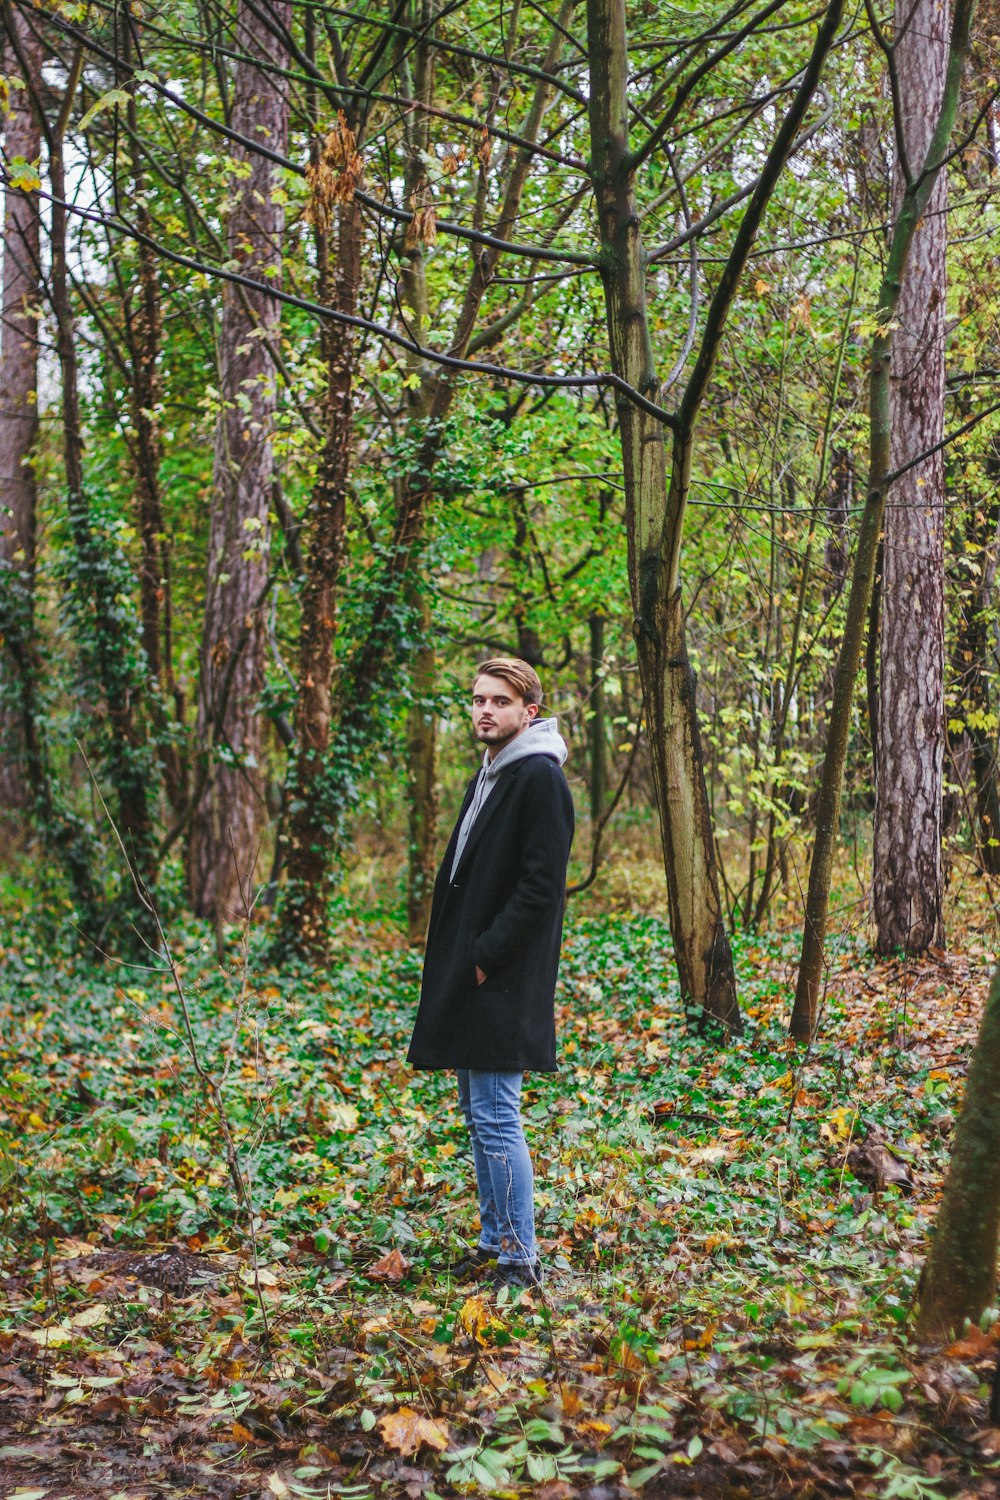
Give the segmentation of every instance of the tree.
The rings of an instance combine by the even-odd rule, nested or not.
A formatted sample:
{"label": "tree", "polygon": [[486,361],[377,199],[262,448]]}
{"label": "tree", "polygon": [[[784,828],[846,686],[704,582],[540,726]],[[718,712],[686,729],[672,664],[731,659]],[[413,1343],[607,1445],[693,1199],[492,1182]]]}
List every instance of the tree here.
{"label": "tree", "polygon": [[916,1330],[919,1337],[928,1341],[946,1339],[960,1333],[966,1319],[975,1320],[993,1302],[997,1281],[997,1259],[1000,1240],[1000,966],[994,974],[969,1068],[961,1110],[957,1121],[951,1158],[929,1255],[921,1274]]}
{"label": "tree", "polygon": [[[948,155],[969,44],[974,0],[955,0],[944,88],[925,153],[918,160],[904,164],[905,186],[894,221],[875,312],[869,385],[870,454],[868,484],[853,564],[844,633],[838,657],[828,735],[817,809],[817,826],[810,866],[802,947],[790,1031],[795,1039],[806,1043],[813,1035],[817,1020],[834,849],[838,832],[841,791],[855,687],[869,608],[887,494],[892,478],[890,384],[897,310],[906,275],[912,241]],[[893,49],[883,36],[881,42],[892,61]]]}
{"label": "tree", "polygon": [[[629,141],[629,57],[624,0],[589,0],[587,11],[591,80],[589,112],[594,186],[601,237],[600,267],[605,291],[612,368],[642,400],[626,395],[617,403],[626,489],[630,585],[647,729],[662,836],[672,935],[684,1002],[702,1019],[709,1016],[737,1030],[740,1024],[732,959],[721,904],[695,694],[695,678],[687,652],[680,563],[698,418],[717,358],[726,320],[764,214],[809,107],[842,16],[842,0],[835,0],[825,11],[809,61],[768,152],[713,295],[690,374],[672,414],[655,405],[659,389],[646,296],[647,259],[636,192],[636,177],[674,118],[669,108],[638,150]],[[678,100],[692,87],[686,78],[676,89]],[[665,430],[672,437],[668,480]]]}
{"label": "tree", "polygon": [[0,583],[4,648],[0,653],[0,805],[8,814],[25,807],[31,797],[31,773],[25,774],[25,755],[39,756],[37,714],[34,702],[36,667],[34,660],[34,580],[36,549],[36,484],[33,464],[38,431],[38,323],[40,315],[40,215],[36,169],[42,137],[33,96],[39,88],[44,54],[40,35],[14,10],[5,17],[11,36],[4,53],[4,70],[10,77],[24,72],[29,86],[12,90],[4,132],[4,151],[11,170],[5,194],[2,319],[0,330]]}
{"label": "tree", "polygon": [[[201,649],[196,734],[201,762],[185,855],[193,909],[219,923],[234,919],[242,910],[240,885],[252,879],[266,816],[261,765],[265,747],[259,701],[264,682],[264,603],[269,587],[269,521],[274,473],[272,439],[278,380],[272,353],[280,306],[271,293],[230,284],[224,288],[219,345],[220,410],[216,429],[206,595]],[[227,242],[231,262],[266,286],[277,286],[282,260],[283,205],[274,163],[267,154],[236,144],[233,151]],[[231,120],[233,133],[281,155],[287,151],[289,104],[285,82],[260,64],[273,64],[279,43],[252,0],[240,0],[235,26],[239,58],[234,69]],[[274,25],[288,27],[290,0],[277,0],[269,8]]]}
{"label": "tree", "polygon": [[[944,746],[944,455],[940,445],[944,430],[947,177],[939,172],[914,232],[894,317],[896,323],[890,371],[890,468],[903,471],[888,493],[883,526],[879,634],[879,690],[876,740],[873,899],[878,951],[918,953],[943,943],[942,801]],[[944,92],[948,59],[947,8],[936,0],[897,0],[892,50],[897,146],[893,182],[894,209],[898,217],[914,163],[925,160]]]}
{"label": "tree", "polygon": [[[289,885],[283,904],[281,943],[318,950],[325,940],[327,873],[341,849],[345,814],[356,798],[357,779],[379,731],[373,702],[405,654],[403,645],[413,604],[413,569],[422,549],[428,517],[433,505],[435,469],[447,449],[447,425],[470,353],[489,288],[518,217],[546,113],[557,91],[552,74],[564,44],[563,28],[571,7],[565,4],[557,21],[547,27],[542,65],[528,99],[524,120],[491,183],[489,150],[481,152],[476,237],[485,243],[474,255],[460,295],[448,284],[442,299],[450,319],[447,354],[434,360],[423,346],[429,330],[403,314],[411,329],[410,352],[421,352],[420,373],[410,372],[422,389],[405,403],[408,414],[419,414],[418,431],[406,433],[410,459],[395,482],[390,537],[380,546],[373,577],[366,591],[363,628],[340,673],[327,752],[311,761],[309,782],[299,779],[295,797],[306,805],[311,855],[308,881]],[[437,236],[434,201],[411,200],[401,216],[407,227],[399,242],[405,264],[399,291],[418,297],[419,268],[411,254],[418,243],[432,244]],[[500,199],[489,234],[480,227],[494,186]],[[407,108],[428,109],[428,99],[407,97]],[[397,27],[416,41],[421,32]],[[419,857],[428,860],[425,843]],[[433,832],[433,819],[423,821]]]}

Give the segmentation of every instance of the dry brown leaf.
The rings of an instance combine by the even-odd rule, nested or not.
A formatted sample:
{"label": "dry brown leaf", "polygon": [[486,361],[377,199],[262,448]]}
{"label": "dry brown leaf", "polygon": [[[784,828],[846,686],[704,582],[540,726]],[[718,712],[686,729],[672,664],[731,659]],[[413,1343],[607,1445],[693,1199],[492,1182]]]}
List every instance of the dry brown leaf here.
{"label": "dry brown leaf", "polygon": [[401,1281],[409,1269],[409,1264],[398,1249],[394,1248],[369,1268],[367,1274],[369,1278],[378,1281],[395,1283]]}
{"label": "dry brown leaf", "polygon": [[963,1337],[948,1347],[945,1352],[949,1356],[959,1358],[976,1358],[995,1354],[997,1349],[997,1341],[993,1330],[986,1334],[979,1328],[973,1325]]}
{"label": "dry brown leaf", "polygon": [[447,1423],[442,1419],[432,1419],[424,1417],[408,1407],[402,1407],[395,1412],[388,1414],[379,1421],[378,1425],[386,1446],[405,1456],[414,1455],[422,1445],[440,1451],[447,1449],[450,1439]]}

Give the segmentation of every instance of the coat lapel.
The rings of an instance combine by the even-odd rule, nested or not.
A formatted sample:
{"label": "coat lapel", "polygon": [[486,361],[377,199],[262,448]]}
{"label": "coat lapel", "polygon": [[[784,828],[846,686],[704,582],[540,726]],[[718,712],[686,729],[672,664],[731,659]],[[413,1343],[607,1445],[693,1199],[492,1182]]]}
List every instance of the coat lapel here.
{"label": "coat lapel", "polygon": [[499,775],[495,786],[479,813],[467,840],[453,883],[457,883],[482,836],[484,830],[488,825],[512,784],[517,767],[516,764]]}

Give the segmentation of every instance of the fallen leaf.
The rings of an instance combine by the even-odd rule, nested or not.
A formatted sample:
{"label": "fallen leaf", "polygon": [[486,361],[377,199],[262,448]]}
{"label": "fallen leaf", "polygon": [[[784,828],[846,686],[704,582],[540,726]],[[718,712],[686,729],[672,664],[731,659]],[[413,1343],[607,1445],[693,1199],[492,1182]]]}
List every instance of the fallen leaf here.
{"label": "fallen leaf", "polygon": [[450,1439],[447,1423],[442,1419],[430,1419],[420,1415],[409,1407],[401,1407],[395,1412],[388,1414],[379,1421],[378,1425],[386,1446],[405,1456],[414,1455],[422,1445],[440,1451],[447,1449]]}
{"label": "fallen leaf", "polygon": [[77,1328],[88,1328],[97,1327],[105,1323],[108,1317],[108,1307],[103,1304],[95,1304],[74,1315],[70,1320],[70,1326]]}
{"label": "fallen leaf", "polygon": [[409,1269],[409,1264],[402,1255],[399,1250],[394,1248],[369,1268],[367,1274],[370,1279],[386,1282],[400,1282]]}
{"label": "fallen leaf", "polygon": [[992,1331],[986,1334],[976,1326],[972,1326],[963,1337],[948,1347],[945,1352],[949,1356],[959,1358],[975,1358],[995,1354],[997,1347],[997,1340]]}
{"label": "fallen leaf", "polygon": [[561,1406],[564,1413],[571,1417],[576,1415],[582,1403],[582,1399],[579,1391],[565,1384],[560,1383],[559,1391]]}
{"label": "fallen leaf", "polygon": [[462,1327],[477,1344],[484,1345],[489,1342],[490,1333],[504,1328],[503,1322],[497,1318],[484,1298],[480,1295],[473,1295],[466,1300],[459,1313],[459,1320]]}
{"label": "fallen leaf", "polygon": [[264,1267],[257,1267],[255,1271],[251,1266],[248,1272],[251,1279],[257,1282],[260,1286],[271,1289],[279,1286],[279,1279],[273,1272]]}
{"label": "fallen leaf", "polygon": [[24,1328],[17,1330],[20,1336],[27,1338],[45,1348],[57,1348],[71,1342],[72,1335],[69,1329],[61,1325],[55,1325],[50,1327],[36,1328]]}

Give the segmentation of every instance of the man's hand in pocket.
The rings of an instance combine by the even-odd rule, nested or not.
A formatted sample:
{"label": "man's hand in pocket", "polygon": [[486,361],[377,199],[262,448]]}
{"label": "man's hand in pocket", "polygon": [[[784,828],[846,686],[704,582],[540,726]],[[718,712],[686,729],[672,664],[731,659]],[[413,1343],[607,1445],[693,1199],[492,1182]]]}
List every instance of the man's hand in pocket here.
{"label": "man's hand in pocket", "polygon": [[475,970],[477,986],[481,986],[486,981],[487,975],[477,963]]}

